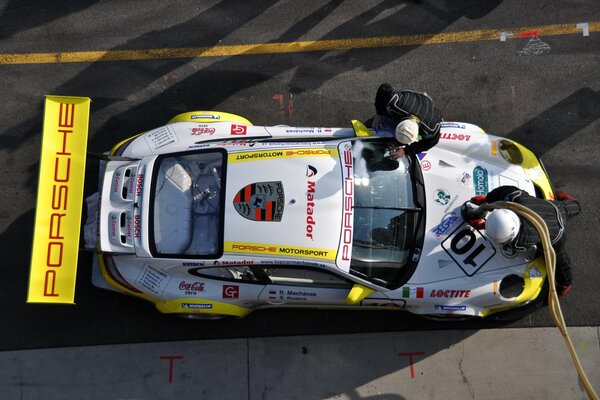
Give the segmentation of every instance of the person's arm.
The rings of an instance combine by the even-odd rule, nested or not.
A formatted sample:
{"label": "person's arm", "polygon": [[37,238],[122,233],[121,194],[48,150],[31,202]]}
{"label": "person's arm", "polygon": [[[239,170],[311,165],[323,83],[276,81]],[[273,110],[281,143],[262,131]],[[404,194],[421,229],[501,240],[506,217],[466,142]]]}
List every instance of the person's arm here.
{"label": "person's arm", "polygon": [[429,137],[425,137],[415,142],[408,145],[404,148],[405,153],[409,153],[416,154],[428,150],[434,146],[439,142],[439,131],[434,135]]}
{"label": "person's arm", "polygon": [[377,114],[383,116],[388,114],[386,109],[389,102],[394,93],[394,89],[391,85],[387,83],[382,83],[379,87],[376,94],[375,101],[375,108]]}
{"label": "person's arm", "polygon": [[494,189],[486,195],[486,203],[490,203],[498,201],[506,201],[507,197],[515,192],[520,191],[520,189],[514,186],[510,186],[501,186]]}

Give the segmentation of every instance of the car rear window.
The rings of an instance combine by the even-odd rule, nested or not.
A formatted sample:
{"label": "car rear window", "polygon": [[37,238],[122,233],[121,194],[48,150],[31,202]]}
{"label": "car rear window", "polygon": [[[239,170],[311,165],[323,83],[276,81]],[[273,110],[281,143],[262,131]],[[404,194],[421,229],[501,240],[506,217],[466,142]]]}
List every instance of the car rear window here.
{"label": "car rear window", "polygon": [[221,232],[223,186],[222,182],[225,156],[219,151],[164,156],[157,159],[154,169],[152,216],[153,248],[157,256],[175,255],[182,256],[215,256],[221,251]]}

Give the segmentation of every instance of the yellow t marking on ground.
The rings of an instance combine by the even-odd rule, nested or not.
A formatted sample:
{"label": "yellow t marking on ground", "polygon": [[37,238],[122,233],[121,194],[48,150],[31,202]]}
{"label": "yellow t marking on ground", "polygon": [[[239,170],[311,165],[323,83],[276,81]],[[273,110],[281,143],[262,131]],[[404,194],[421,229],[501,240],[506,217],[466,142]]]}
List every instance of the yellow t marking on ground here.
{"label": "yellow t marking on ground", "polygon": [[[243,55],[289,53],[387,47],[391,47],[481,41],[489,41],[500,40],[501,33],[509,31],[514,35],[506,37],[506,41],[518,38],[519,33],[535,31],[538,36],[554,36],[559,35],[582,34],[582,30],[574,23],[516,28],[479,30],[445,33],[348,39],[305,41],[275,43],[186,48],[172,48],[137,50],[117,50],[18,54],[0,54],[0,64],[32,64],[86,62],[138,60],[184,58],[215,57],[225,57]],[[588,22],[589,32],[600,32],[600,22]]]}

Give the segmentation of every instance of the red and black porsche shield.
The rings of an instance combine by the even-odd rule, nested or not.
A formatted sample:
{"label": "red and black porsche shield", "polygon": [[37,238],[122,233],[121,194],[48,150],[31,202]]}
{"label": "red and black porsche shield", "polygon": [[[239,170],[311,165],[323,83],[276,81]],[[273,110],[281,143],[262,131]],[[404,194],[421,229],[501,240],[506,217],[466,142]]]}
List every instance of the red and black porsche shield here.
{"label": "red and black porsche shield", "polygon": [[284,193],[283,186],[281,181],[275,181],[273,182],[259,182],[250,184],[241,189],[236,195],[233,201],[234,206],[238,213],[245,218],[256,221],[281,221],[284,207]]}

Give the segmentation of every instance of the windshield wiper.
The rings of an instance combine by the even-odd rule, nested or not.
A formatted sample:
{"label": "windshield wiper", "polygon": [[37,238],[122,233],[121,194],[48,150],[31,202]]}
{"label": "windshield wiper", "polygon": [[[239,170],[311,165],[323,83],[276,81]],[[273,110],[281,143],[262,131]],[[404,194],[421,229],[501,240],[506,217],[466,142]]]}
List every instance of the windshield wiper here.
{"label": "windshield wiper", "polygon": [[356,206],[356,205],[352,207],[354,208],[365,209],[379,209],[392,210],[405,211],[418,212],[423,210],[422,208],[418,207],[398,207],[378,206]]}

